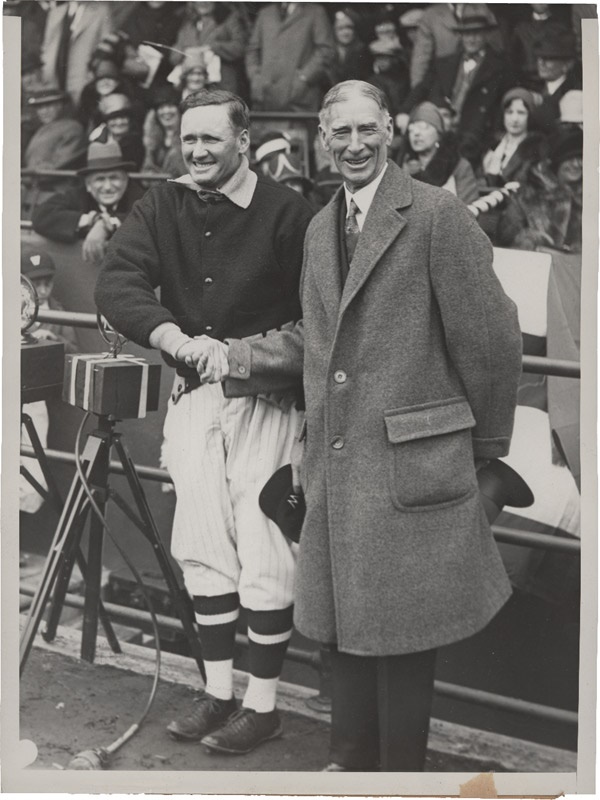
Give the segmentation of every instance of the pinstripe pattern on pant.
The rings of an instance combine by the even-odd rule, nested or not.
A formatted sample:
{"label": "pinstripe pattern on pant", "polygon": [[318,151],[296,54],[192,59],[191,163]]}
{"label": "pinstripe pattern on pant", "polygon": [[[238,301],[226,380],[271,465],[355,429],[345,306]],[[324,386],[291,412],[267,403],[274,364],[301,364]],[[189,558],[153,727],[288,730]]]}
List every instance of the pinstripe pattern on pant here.
{"label": "pinstripe pattern on pant", "polygon": [[202,386],[182,396],[175,405],[170,401],[164,428],[165,443],[164,450],[165,462],[174,484],[177,497],[171,546],[172,553],[182,568],[187,591],[192,595],[213,596],[238,592],[242,606],[257,610],[272,610],[285,608],[293,603],[295,556],[290,545],[276,525],[263,514],[258,505],[258,496],[264,485],[276,469],[289,462],[292,445],[300,425],[300,416],[296,409],[285,410],[261,397],[225,399],[220,384]]}

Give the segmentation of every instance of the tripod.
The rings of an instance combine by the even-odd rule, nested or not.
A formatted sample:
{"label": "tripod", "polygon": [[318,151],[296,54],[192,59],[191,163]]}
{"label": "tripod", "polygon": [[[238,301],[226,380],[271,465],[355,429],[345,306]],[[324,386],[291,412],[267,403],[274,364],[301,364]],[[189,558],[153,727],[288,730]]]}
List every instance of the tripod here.
{"label": "tripod", "polygon": [[[73,480],[56,529],[50,551],[45,563],[40,583],[32,602],[20,642],[20,674],[22,674],[50,595],[54,591],[43,636],[46,641],[54,640],[73,567],[76,561],[84,577],[85,592],[81,649],[81,657],[90,662],[94,662],[98,622],[100,618],[113,652],[122,652],[100,598],[104,524],[95,512],[91,514],[89,530],[88,560],[86,565],[81,552],[80,544],[86,519],[93,507],[79,472]],[[115,430],[116,421],[108,415],[98,415],[98,427],[89,434],[81,456],[82,472],[94,500],[103,517],[108,499],[112,498],[134,523],[151,544],[181,622],[192,653],[204,681],[205,672],[190,599],[185,590],[181,589],[155,524],[135,467],[119,432]],[[114,446],[133,496],[139,517],[115,491],[109,488],[110,453]]]}

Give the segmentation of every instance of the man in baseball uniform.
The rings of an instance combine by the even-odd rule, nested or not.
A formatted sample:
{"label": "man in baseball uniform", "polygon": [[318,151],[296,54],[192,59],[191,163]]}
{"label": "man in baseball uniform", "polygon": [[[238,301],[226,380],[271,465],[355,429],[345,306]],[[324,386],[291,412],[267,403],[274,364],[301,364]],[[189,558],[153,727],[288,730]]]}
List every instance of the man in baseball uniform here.
{"label": "man in baseball uniform", "polygon": [[[250,341],[273,330],[290,328],[301,317],[298,290],[304,235],[313,212],[302,196],[249,170],[249,110],[241,99],[226,91],[204,90],[188,96],[182,104],[181,142],[188,175],[154,186],[137,204],[111,241],[96,288],[96,305],[116,329],[141,346],[158,348],[177,373],[165,423],[165,458],[177,494],[171,548],[183,572],[186,587],[193,600],[207,674],[207,685],[192,707],[167,726],[170,734],[179,740],[198,741],[219,752],[243,753],[282,732],[275,705],[277,684],[292,626],[295,557],[287,540],[259,509],[258,494],[273,472],[288,461],[301,419],[293,401],[298,379],[283,369],[245,398],[227,399],[220,382],[220,374],[243,374],[245,366],[228,360],[227,337]],[[240,607],[247,610],[250,680],[240,709],[232,691],[234,641]],[[160,302],[154,292],[160,286]]]}

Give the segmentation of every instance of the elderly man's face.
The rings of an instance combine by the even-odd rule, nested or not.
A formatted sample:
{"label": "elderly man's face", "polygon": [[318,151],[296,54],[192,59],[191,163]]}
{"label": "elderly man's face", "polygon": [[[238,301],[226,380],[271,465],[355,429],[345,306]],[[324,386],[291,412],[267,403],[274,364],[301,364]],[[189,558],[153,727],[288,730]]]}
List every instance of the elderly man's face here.
{"label": "elderly man's face", "polygon": [[552,81],[557,80],[567,73],[572,65],[572,61],[567,60],[537,57],[537,67],[539,78],[545,81]]}
{"label": "elderly man's face", "polygon": [[486,41],[486,36],[484,31],[469,31],[471,32],[466,32],[461,35],[463,52],[467,55],[475,55],[483,49]]}
{"label": "elderly man's face", "polygon": [[181,123],[182,154],[190,175],[197,184],[208,189],[219,189],[237,170],[241,162],[242,155],[247,152],[250,144],[248,130],[237,131],[232,127],[227,105],[211,105],[191,108],[184,112]]}
{"label": "elderly man's face", "polygon": [[387,158],[387,150],[392,141],[393,125],[390,115],[380,109],[375,100],[356,92],[333,104],[327,111],[319,130],[324,148],[332,154],[336,166],[350,190],[354,191],[370,183],[382,170]]}
{"label": "elderly man's face", "polygon": [[122,170],[113,170],[109,171],[96,172],[86,177],[86,188],[98,204],[106,206],[111,206],[117,204],[123,196],[126,190],[128,183],[128,176],[126,172]]}

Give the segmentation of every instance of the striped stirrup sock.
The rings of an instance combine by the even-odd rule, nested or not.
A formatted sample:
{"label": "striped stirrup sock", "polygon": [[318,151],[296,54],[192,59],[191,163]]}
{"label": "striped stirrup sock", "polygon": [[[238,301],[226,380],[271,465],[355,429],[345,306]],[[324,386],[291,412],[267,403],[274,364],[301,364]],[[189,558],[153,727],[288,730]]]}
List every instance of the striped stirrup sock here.
{"label": "striped stirrup sock", "polygon": [[206,692],[220,699],[226,700],[231,698],[233,693],[233,662],[236,628],[239,615],[239,596],[236,592],[229,594],[209,597],[205,596],[193,596],[193,603],[200,639],[207,677]]}

